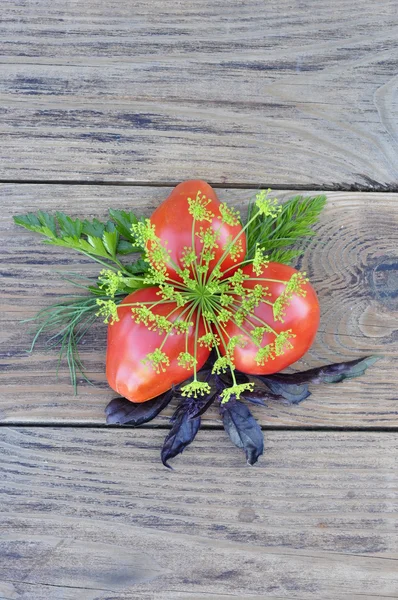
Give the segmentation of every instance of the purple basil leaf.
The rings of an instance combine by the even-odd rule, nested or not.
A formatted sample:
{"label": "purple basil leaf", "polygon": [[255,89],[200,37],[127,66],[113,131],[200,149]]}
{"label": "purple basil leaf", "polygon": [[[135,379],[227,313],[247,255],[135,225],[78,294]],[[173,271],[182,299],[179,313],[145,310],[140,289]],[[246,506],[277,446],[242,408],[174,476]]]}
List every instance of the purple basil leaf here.
{"label": "purple basil leaf", "polygon": [[[230,372],[225,372],[227,373],[221,373],[218,377],[222,382],[224,387],[225,386],[230,387],[234,385],[234,381],[232,379]],[[245,373],[238,371],[234,371],[236,382],[239,384],[241,384],[249,382],[249,378]]]}
{"label": "purple basil leaf", "polygon": [[212,393],[203,397],[195,399],[193,398],[190,399],[191,401],[187,410],[187,415],[189,419],[194,419],[204,414],[208,409],[212,405],[216,398],[217,392]]}
{"label": "purple basil leaf", "polygon": [[347,379],[358,377],[364,374],[366,369],[383,357],[374,355],[351,361],[326,365],[319,368],[307,371],[307,375],[310,383],[318,384],[321,383],[337,383]]}
{"label": "purple basil leaf", "polygon": [[282,398],[290,404],[297,404],[310,396],[311,394],[308,389],[308,385],[304,384],[298,385],[292,381],[286,382],[273,379],[273,376],[256,376],[268,387],[274,397]]}
{"label": "purple basil leaf", "polygon": [[122,397],[113,399],[105,408],[106,420],[107,424],[116,424],[123,425],[127,424],[137,426],[147,422],[156,417],[170,402],[174,394],[174,390],[172,389],[151,400],[141,403],[134,403]]}
{"label": "purple basil leaf", "polygon": [[194,439],[199,429],[201,421],[200,417],[194,418],[196,419],[189,418],[185,402],[178,407],[172,418],[172,427],[165,439],[161,452],[161,458],[163,465],[171,469],[172,468],[167,462],[182,452]]}
{"label": "purple basil leaf", "polygon": [[253,465],[256,463],[259,457],[263,453],[264,447],[263,435],[259,425],[250,412],[246,405],[239,401],[232,399],[226,403],[220,405],[220,413],[222,417],[224,428],[233,443],[238,447],[244,449],[248,464]]}
{"label": "purple basil leaf", "polygon": [[251,403],[267,407],[267,405],[265,402],[266,399],[278,399],[281,397],[267,391],[263,389],[257,388],[252,391],[246,391],[242,394],[242,398],[247,401],[251,402]]}
{"label": "purple basil leaf", "polygon": [[366,369],[382,357],[374,355],[346,362],[330,364],[300,372],[289,374],[278,373],[260,378],[269,386],[269,382],[275,382],[283,384],[294,384],[299,385],[311,383],[317,384],[324,383],[337,383],[349,378],[358,377],[365,373]]}
{"label": "purple basil leaf", "polygon": [[212,370],[214,363],[217,357],[215,350],[213,349],[210,354],[206,362],[203,366],[201,370]]}

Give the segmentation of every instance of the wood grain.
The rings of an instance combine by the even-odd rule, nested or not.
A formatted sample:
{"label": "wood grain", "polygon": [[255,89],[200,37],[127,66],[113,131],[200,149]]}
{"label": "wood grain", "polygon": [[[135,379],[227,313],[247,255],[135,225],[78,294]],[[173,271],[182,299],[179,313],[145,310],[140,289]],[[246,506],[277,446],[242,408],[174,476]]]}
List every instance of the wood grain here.
{"label": "wood grain", "polygon": [[0,433],[1,470],[0,589],[6,598],[21,600],[85,599],[170,600],[177,598],[274,598],[338,600],[370,598],[395,598],[398,587],[397,500],[397,433],[267,432],[265,454],[256,467],[246,467],[240,451],[232,447],[222,431],[201,431],[194,443],[174,464],[176,471],[170,472],[159,463],[159,448],[165,432],[157,430],[114,431],[84,428],[1,428]]}
{"label": "wood grain", "polygon": [[[396,358],[398,354],[398,284],[397,280],[398,194],[378,194],[329,193],[327,207],[318,228],[318,235],[311,243],[300,266],[307,271],[320,297],[322,316],[320,330],[313,348],[296,366],[303,369],[374,353],[386,355],[364,377],[334,386],[313,386],[313,397],[299,406],[287,407],[275,402],[255,413],[264,426],[331,426],[398,427]],[[139,214],[149,214],[169,192],[167,188],[45,185],[4,185],[0,186],[2,207],[0,224],[1,248],[0,254],[1,284],[1,371],[0,408],[1,420],[11,422],[60,422],[104,423],[104,406],[114,395],[107,385],[104,377],[105,327],[99,322],[82,347],[81,355],[96,386],[81,384],[78,397],[74,397],[66,367],[61,368],[58,381],[56,377],[57,354],[45,351],[45,343],[41,340],[32,356],[26,353],[32,338],[28,325],[21,322],[66,293],[75,293],[76,289],[61,280],[61,276],[71,272],[94,275],[98,272],[94,263],[83,256],[65,250],[43,246],[38,236],[14,226],[10,215],[40,209],[54,211],[58,209],[83,217],[104,217],[108,207],[133,209]],[[253,192],[249,190],[219,190],[219,198],[244,208]],[[206,416],[206,422],[220,424],[215,410]],[[280,199],[292,196],[293,192],[280,192]],[[156,422],[165,422],[165,415]]]}
{"label": "wood grain", "polygon": [[278,0],[241,2],[201,0],[178,2],[128,0],[124,2],[93,0],[83,3],[43,0],[37,4],[16,0],[4,3],[0,28],[0,138],[0,177],[4,179],[37,180],[177,181],[199,176],[213,182],[244,183],[262,182],[285,185],[335,185],[396,186],[398,171],[397,35],[398,17],[394,0],[370,1],[337,0],[332,3],[320,3],[316,0]]}

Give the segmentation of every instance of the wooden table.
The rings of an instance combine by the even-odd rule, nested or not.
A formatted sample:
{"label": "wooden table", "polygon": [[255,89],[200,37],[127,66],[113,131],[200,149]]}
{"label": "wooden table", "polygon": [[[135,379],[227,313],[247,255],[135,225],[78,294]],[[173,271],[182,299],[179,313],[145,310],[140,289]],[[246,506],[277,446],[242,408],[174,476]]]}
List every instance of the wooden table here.
{"label": "wooden table", "polygon": [[[94,0],[77,2],[15,0],[3,3],[1,24],[0,115],[1,265],[1,310],[0,473],[0,599],[7,600],[291,599],[344,600],[398,598],[397,507],[397,435],[398,221],[398,13],[393,0],[322,3],[313,0],[193,1]],[[220,197],[244,208],[255,188],[271,186],[282,200],[300,190],[306,194],[325,189],[329,203],[302,263],[320,295],[323,317],[315,345],[297,367],[304,368],[375,353],[385,355],[363,378],[320,388],[302,405],[291,408],[275,402],[255,413],[265,435],[265,454],[254,468],[246,467],[241,452],[230,445],[214,408],[192,446],[167,471],[159,461],[159,448],[167,431],[170,411],[140,429],[105,427],[103,409],[113,395],[104,379],[105,328],[98,325],[82,353],[96,387],[82,385],[74,398],[65,367],[56,379],[56,356],[45,352],[43,341],[32,356],[26,353],[31,337],[22,321],[70,289],[58,272],[93,273],[93,266],[81,256],[43,246],[35,235],[18,229],[11,221],[12,214],[38,210],[61,210],[83,217],[104,216],[109,206],[150,214],[177,181],[200,177],[217,186]]]}

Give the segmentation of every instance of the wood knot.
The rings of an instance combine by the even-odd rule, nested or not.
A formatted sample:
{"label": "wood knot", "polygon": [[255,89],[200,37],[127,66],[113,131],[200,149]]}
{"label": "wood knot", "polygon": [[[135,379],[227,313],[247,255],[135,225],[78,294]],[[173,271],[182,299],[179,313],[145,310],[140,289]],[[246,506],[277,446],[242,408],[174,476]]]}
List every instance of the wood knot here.
{"label": "wood knot", "polygon": [[244,522],[248,523],[253,522],[256,518],[257,515],[253,509],[249,507],[245,507],[240,510],[238,514],[238,519],[240,522]]}
{"label": "wood knot", "polygon": [[371,270],[370,284],[375,298],[376,299],[390,309],[398,309],[398,258],[385,258],[375,266]]}

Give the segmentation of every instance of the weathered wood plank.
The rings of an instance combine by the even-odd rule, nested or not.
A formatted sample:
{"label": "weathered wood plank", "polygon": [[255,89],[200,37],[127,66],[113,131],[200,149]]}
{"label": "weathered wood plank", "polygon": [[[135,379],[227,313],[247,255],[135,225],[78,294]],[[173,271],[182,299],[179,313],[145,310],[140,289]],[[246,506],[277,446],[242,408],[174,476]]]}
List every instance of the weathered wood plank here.
{"label": "weathered wood plank", "polygon": [[130,0],[124,2],[92,1],[83,4],[48,0],[33,4],[17,0],[4,4],[0,29],[0,84],[1,116],[0,177],[10,179],[173,181],[200,176],[214,182],[260,182],[299,185],[355,183],[396,185],[398,172],[397,101],[398,17],[394,0],[379,0],[375,11],[374,1],[364,0],[358,5],[348,0],[322,4],[315,0],[306,0],[295,3],[284,0],[237,2],[208,0],[177,2]]}
{"label": "weathered wood plank", "polygon": [[[272,402],[268,410],[257,410],[256,414],[264,425],[283,426],[397,426],[397,372],[392,358],[397,356],[398,303],[397,286],[398,194],[378,194],[329,193],[327,207],[320,223],[318,237],[311,244],[301,265],[309,274],[319,294],[322,308],[322,320],[316,343],[297,367],[305,368],[373,353],[382,353],[387,357],[373,367],[366,377],[334,386],[314,387],[312,397],[298,407],[288,407]],[[65,293],[75,292],[74,288],[62,281],[60,274],[75,272],[97,274],[96,265],[78,254],[42,245],[37,235],[13,226],[10,215],[31,210],[64,210],[74,215],[104,217],[109,206],[136,210],[140,214],[149,214],[170,191],[165,188],[33,185],[1,185],[2,210],[0,219],[1,241],[0,261],[2,276],[0,297],[2,302],[0,415],[4,422],[72,422],[103,423],[103,408],[113,396],[104,379],[105,327],[99,323],[82,348],[82,357],[96,386],[81,385],[78,398],[73,397],[66,368],[61,369],[58,382],[56,378],[56,355],[45,351],[44,343],[40,343],[34,355],[25,354],[32,338],[27,326],[19,323]],[[253,191],[248,190],[219,190],[219,197],[238,206],[245,206]],[[209,416],[210,422],[219,422],[214,410]],[[294,192],[280,192],[279,198],[290,197]]]}
{"label": "weathered wood plank", "polygon": [[232,447],[222,431],[201,431],[194,443],[175,463],[176,471],[170,472],[159,463],[159,447],[165,432],[157,430],[112,431],[86,428],[0,428],[1,484],[0,588],[6,597],[17,600],[118,598],[173,600],[177,598],[276,598],[338,600],[353,598],[395,598],[398,587],[397,500],[397,433],[353,433],[267,432],[265,455],[254,469],[244,465],[242,453]]}

